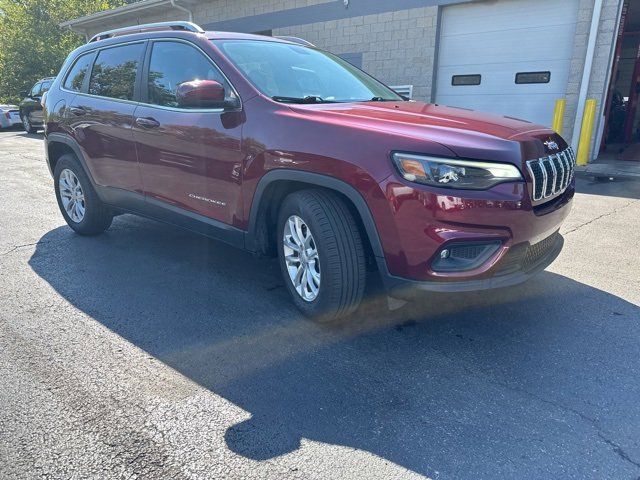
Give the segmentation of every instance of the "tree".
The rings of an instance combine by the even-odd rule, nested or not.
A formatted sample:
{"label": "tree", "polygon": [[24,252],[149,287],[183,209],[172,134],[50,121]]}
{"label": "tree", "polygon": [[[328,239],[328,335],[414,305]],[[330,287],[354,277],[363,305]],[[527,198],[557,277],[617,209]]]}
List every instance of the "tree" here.
{"label": "tree", "polygon": [[37,80],[43,77],[56,75],[68,54],[85,41],[83,37],[60,27],[59,23],[75,18],[122,5],[126,0],[0,0],[0,102],[15,102],[19,100],[19,92],[28,90]]}

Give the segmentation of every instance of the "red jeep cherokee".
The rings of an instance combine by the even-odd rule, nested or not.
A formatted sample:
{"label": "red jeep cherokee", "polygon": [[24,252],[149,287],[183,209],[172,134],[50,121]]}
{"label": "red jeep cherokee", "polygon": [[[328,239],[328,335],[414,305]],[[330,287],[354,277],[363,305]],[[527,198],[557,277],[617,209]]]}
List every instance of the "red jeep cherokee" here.
{"label": "red jeep cherokee", "polygon": [[409,101],[350,64],[299,39],[204,31],[185,21],[130,27],[100,34],[70,54],[45,99],[46,152],[61,213],[71,228],[83,235],[99,234],[109,227],[115,214],[129,212],[168,222],[254,252],[279,256],[284,282],[297,306],[307,315],[329,320],[355,311],[363,296],[367,269],[377,269],[390,296],[401,297],[415,291],[457,292],[508,286],[522,282],[554,261],[564,243],[558,231],[574,194],[574,155],[563,139],[549,129],[511,118],[488,115],[461,109]]}

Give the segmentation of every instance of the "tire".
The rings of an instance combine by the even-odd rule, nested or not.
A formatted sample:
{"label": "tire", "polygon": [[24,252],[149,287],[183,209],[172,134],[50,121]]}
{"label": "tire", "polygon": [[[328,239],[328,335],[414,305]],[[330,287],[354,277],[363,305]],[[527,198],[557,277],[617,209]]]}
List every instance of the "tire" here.
{"label": "tire", "polygon": [[[319,322],[327,322],[348,316],[358,308],[364,293],[366,277],[366,259],[361,235],[354,217],[345,203],[338,195],[328,191],[314,189],[297,191],[286,197],[279,211],[277,228],[278,256],[284,282],[296,306],[307,316]],[[292,243],[298,246],[294,237],[296,218],[300,219],[301,235],[307,239],[310,232],[309,248],[305,253],[315,250],[317,254],[317,260],[310,260],[314,253],[307,258],[290,247]],[[317,287],[316,295],[308,283],[302,286],[302,293],[296,288],[294,276],[299,272],[300,267],[311,270],[312,284]],[[291,261],[296,255],[299,260]],[[285,236],[288,240],[285,245]],[[285,252],[285,246],[289,249]]]}
{"label": "tire", "polygon": [[[113,214],[111,210],[100,201],[87,174],[78,159],[73,154],[65,154],[58,159],[54,171],[54,182],[56,198],[61,212],[68,225],[76,232],[81,235],[97,235],[108,229],[112,222]],[[79,185],[83,200],[72,202],[84,207],[82,217],[78,214],[80,210],[66,207],[63,198],[69,190],[60,185],[62,175],[67,184],[76,185],[68,179],[75,177]],[[61,194],[61,188],[66,191]]]}
{"label": "tire", "polygon": [[29,119],[29,114],[27,113],[21,117],[22,121],[22,124],[25,131],[30,134],[33,134],[37,132],[37,128],[33,127]]}

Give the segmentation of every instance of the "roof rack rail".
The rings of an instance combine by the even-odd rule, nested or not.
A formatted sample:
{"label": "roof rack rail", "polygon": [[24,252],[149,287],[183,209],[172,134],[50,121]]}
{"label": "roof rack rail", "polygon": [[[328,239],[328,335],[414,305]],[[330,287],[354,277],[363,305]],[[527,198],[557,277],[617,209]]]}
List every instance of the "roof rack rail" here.
{"label": "roof rack rail", "polygon": [[204,30],[199,26],[191,22],[181,21],[174,21],[172,22],[161,22],[136,25],[105,31],[95,35],[87,42],[89,43],[117,36],[148,31],[177,30],[188,31],[196,33],[204,33]]}
{"label": "roof rack rail", "polygon": [[308,41],[298,37],[292,36],[277,36],[273,37],[275,38],[287,41],[305,46],[311,47],[315,47],[315,45]]}

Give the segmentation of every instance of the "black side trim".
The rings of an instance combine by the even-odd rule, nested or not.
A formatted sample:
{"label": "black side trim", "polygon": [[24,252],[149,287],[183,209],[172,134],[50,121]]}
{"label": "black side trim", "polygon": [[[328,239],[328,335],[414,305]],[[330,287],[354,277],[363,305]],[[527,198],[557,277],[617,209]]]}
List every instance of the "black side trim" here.
{"label": "black side trim", "polygon": [[141,194],[117,188],[110,187],[96,186],[96,190],[103,202],[124,211],[172,225],[224,242],[241,249],[244,247],[244,231],[220,221],[184,209]]}
{"label": "black side trim", "polygon": [[275,181],[294,181],[322,187],[336,191],[344,195],[353,203],[359,214],[364,226],[380,271],[383,278],[388,275],[384,254],[373,217],[365,201],[354,187],[336,178],[320,174],[297,170],[281,169],[275,169],[266,173],[259,182],[252,201],[249,223],[249,229],[245,236],[245,249],[254,252],[258,250],[257,239],[258,216],[262,197],[267,187]]}

